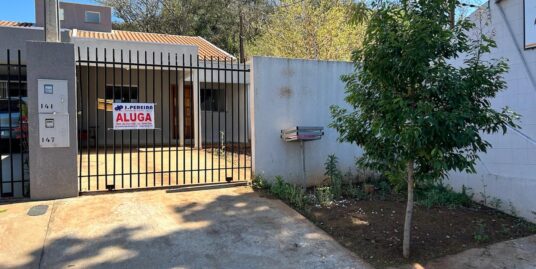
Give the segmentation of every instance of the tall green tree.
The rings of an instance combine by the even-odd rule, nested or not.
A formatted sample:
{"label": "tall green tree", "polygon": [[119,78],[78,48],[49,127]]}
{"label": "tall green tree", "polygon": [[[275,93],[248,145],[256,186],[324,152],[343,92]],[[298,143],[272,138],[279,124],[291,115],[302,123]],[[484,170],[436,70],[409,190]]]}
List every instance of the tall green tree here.
{"label": "tall green tree", "polygon": [[350,0],[304,0],[300,1],[290,0],[280,0],[273,13],[269,17],[267,23],[261,27],[261,35],[248,44],[247,50],[249,55],[262,55],[312,59],[350,60],[352,51],[360,47],[362,43],[363,32],[364,26],[352,24],[354,2]]}
{"label": "tall green tree", "polygon": [[97,1],[114,9],[114,15],[122,20],[113,26],[117,29],[146,32],[183,35],[202,36],[219,47],[233,54],[239,55],[240,42],[241,38],[245,43],[260,34],[260,29],[273,7],[269,0],[149,0],[97,0]]}
{"label": "tall green tree", "polygon": [[487,60],[485,56],[497,44],[481,32],[475,40],[469,37],[469,31],[478,31],[470,21],[461,18],[452,26],[449,14],[452,9],[445,0],[403,0],[397,3],[376,0],[370,13],[363,47],[355,51],[352,58],[356,72],[343,77],[346,87],[346,101],[351,108],[332,107],[333,127],[340,133],[340,140],[355,143],[364,149],[364,155],[358,161],[359,165],[382,172],[391,180],[407,182],[407,205],[403,241],[403,256],[409,257],[411,224],[413,209],[413,191],[416,183],[437,182],[453,170],[474,173],[478,154],[487,150],[491,145],[480,135],[507,131],[508,127],[517,128],[517,115],[507,108],[498,111],[492,108],[490,100],[507,87],[502,75],[509,69],[504,60]]}

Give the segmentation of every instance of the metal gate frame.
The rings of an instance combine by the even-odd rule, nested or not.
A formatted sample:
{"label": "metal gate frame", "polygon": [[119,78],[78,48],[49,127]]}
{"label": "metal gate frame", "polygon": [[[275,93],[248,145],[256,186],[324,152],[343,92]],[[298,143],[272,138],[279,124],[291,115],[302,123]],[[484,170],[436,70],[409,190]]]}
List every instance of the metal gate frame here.
{"label": "metal gate frame", "polygon": [[[0,108],[0,113],[7,115],[7,122],[3,122],[0,127],[1,151],[2,158],[0,165],[0,198],[23,197],[29,197],[29,169],[28,138],[27,103],[23,98],[27,97],[27,88],[24,94],[22,90],[24,84],[26,84],[26,65],[23,65],[21,59],[21,51],[17,49],[15,57],[8,48],[4,57],[0,57],[0,78],[5,75],[6,77],[3,81],[5,86],[4,93],[0,92],[0,102],[7,103],[7,111],[3,111],[4,108]],[[4,157],[8,158],[7,171],[4,167]],[[17,86],[15,94],[12,90],[13,85]],[[21,166],[16,169],[15,166]],[[16,57],[16,61],[12,59]],[[5,59],[4,63],[1,59]],[[20,157],[15,155],[18,153]]]}
{"label": "metal gate frame", "polygon": [[[111,61],[108,57],[110,50],[104,49],[100,51],[104,56],[99,58],[99,49],[86,48],[86,58],[82,59],[81,48],[78,47],[77,71],[78,147],[80,192],[165,188],[233,182],[245,182],[250,180],[252,163],[249,130],[250,126],[247,77],[250,71],[246,63],[239,63],[233,58],[210,58],[191,55],[135,51],[111,50]],[[110,101],[106,95],[111,86],[112,100],[120,99],[133,101],[134,94],[138,103],[155,103],[155,130],[114,130],[108,127],[111,121]],[[191,85],[193,96],[190,105],[191,111],[190,124],[194,141],[188,145],[184,130],[180,139],[173,138],[174,127],[186,130],[186,96],[185,85]],[[178,90],[175,100],[171,100],[172,84]],[[216,105],[217,111],[207,111],[207,107]],[[104,101],[98,96],[104,92]],[[170,101],[164,98],[168,92]],[[221,101],[225,105],[220,112]],[[169,115],[166,123],[163,115]],[[180,108],[181,96],[184,104]],[[165,105],[169,105],[167,110],[163,109]],[[176,116],[177,122],[171,122]],[[208,126],[212,132],[207,133]],[[215,122],[215,112],[218,118]],[[217,97],[212,96],[215,91]],[[180,90],[182,84],[182,97]]]}

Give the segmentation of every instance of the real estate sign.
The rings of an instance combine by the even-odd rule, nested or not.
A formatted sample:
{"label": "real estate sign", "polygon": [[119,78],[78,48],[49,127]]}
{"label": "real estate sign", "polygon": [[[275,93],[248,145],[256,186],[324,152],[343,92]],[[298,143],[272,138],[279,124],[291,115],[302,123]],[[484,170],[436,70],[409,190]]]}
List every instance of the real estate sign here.
{"label": "real estate sign", "polygon": [[531,48],[536,48],[536,0],[524,0],[524,33],[525,47],[526,49]]}
{"label": "real estate sign", "polygon": [[155,103],[113,103],[113,130],[151,129],[155,129],[154,116],[154,111]]}

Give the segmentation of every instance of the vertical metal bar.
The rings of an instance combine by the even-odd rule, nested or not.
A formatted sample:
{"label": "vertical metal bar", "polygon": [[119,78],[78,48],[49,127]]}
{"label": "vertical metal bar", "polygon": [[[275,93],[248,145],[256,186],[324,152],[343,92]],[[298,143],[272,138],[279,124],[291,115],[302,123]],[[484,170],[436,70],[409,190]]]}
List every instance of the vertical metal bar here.
{"label": "vertical metal bar", "polygon": [[240,86],[241,88],[240,73],[240,61],[237,61],[237,74],[238,78],[237,87],[237,131],[238,135],[237,139],[238,155],[237,153],[238,167],[237,171],[238,173],[238,181],[242,180],[241,179],[241,131],[240,126],[241,128],[240,119],[241,119],[240,114],[240,99],[241,93]]}
{"label": "vertical metal bar", "polygon": [[[25,193],[25,186],[24,163],[24,156],[25,154],[23,145],[23,141],[27,139],[27,128],[24,124],[23,114],[22,99],[22,71],[21,56],[21,52],[19,49],[17,52],[18,78],[18,93],[19,101],[18,99],[19,109],[19,126],[20,132],[19,143],[20,153],[21,161],[20,159],[21,169],[21,176],[22,192],[22,196],[26,196]],[[1,186],[1,181],[0,184]]]}
{"label": "vertical metal bar", "polygon": [[164,112],[163,89],[163,85],[164,81],[163,74],[164,70],[163,69],[163,52],[160,52],[160,100],[161,116],[160,114],[161,122],[161,130],[160,128],[161,136],[160,145],[161,147],[160,152],[161,157],[160,161],[161,167],[160,172],[161,186],[163,186],[164,174],[164,135],[165,129],[163,115],[164,117]]}
{"label": "vertical metal bar", "polygon": [[247,109],[247,97],[246,99],[247,93],[246,95],[247,91],[246,84],[247,86],[246,79],[246,64],[244,60],[243,65],[243,88],[242,93],[243,91],[244,105],[243,111],[244,117],[244,124],[243,122],[244,128],[244,143],[243,147],[244,163],[243,168],[244,166],[244,180],[248,180],[247,176],[247,172],[248,168],[246,168],[247,166],[247,140],[248,142],[247,135],[248,126],[247,123],[247,114],[248,116]]}
{"label": "vertical metal bar", "polygon": [[[178,157],[179,147],[179,143],[180,137],[179,133],[180,125],[180,115],[179,110],[180,112],[179,99],[179,82],[178,61],[178,54],[175,54],[175,92],[175,102],[176,106],[174,106],[175,110],[174,112],[176,116],[175,118],[174,127],[174,132],[176,132],[175,143],[176,141],[176,149],[175,153],[176,157],[176,164],[175,168],[176,174],[176,185],[178,185],[179,175],[179,160],[178,162],[179,156]],[[176,125],[176,130],[175,128]]]}
{"label": "vertical metal bar", "polygon": [[218,181],[222,180],[221,179],[221,152],[219,152],[221,143],[221,120],[219,108],[219,99],[221,96],[220,92],[221,90],[221,79],[220,75],[221,71],[220,66],[220,59],[221,58],[217,57],[218,80],[217,85],[217,91],[215,91],[217,97],[215,100],[216,109],[216,113],[218,121],[218,142],[217,146],[218,162]]}
{"label": "vertical metal bar", "polygon": [[[156,102],[155,91],[156,86],[155,81],[155,74],[156,68],[155,61],[156,55],[154,51],[153,50],[152,59],[152,99],[156,106],[155,100]],[[155,144],[156,140],[155,141],[156,133],[156,129],[153,129],[153,147],[152,151],[153,155],[153,170],[152,168],[153,176],[153,187],[157,186],[156,185],[156,158],[155,154],[156,146]],[[156,122],[155,120],[155,124],[156,126]]]}
{"label": "vertical metal bar", "polygon": [[[83,184],[82,180],[83,178],[82,161],[83,163],[82,142],[82,138],[81,134],[83,129],[83,125],[82,121],[83,117],[83,110],[82,81],[81,49],[79,47],[77,48],[78,52],[78,77],[77,79],[79,84],[77,98],[77,110],[79,109],[80,113],[82,113],[80,116],[80,120],[77,121],[78,129],[77,137],[78,141],[78,148],[79,168],[79,190],[81,193]],[[81,100],[78,102],[78,98]]]}
{"label": "vertical metal bar", "polygon": [[[137,92],[137,98],[138,104],[140,101],[140,63],[139,59],[140,57],[139,50],[137,50],[136,53],[137,57],[136,68],[137,68],[136,72]],[[140,187],[140,136],[140,131],[138,128],[137,133],[137,156],[136,154],[137,160],[137,173],[138,185],[136,186]]]}
{"label": "vertical metal bar", "polygon": [[108,145],[107,140],[108,124],[107,126],[108,100],[106,95],[107,87],[107,80],[108,82],[107,75],[107,50],[108,49],[104,48],[104,113],[103,111],[104,117],[104,146],[105,156],[104,154],[105,160],[105,188],[108,184]]}
{"label": "vertical metal bar", "polygon": [[204,138],[203,140],[205,144],[204,151],[204,179],[204,183],[207,183],[207,176],[208,172],[207,167],[207,150],[208,145],[207,140],[207,124],[208,120],[207,115],[207,109],[206,105],[207,99],[207,88],[210,88],[206,85],[208,85],[207,74],[207,59],[205,55],[204,58],[204,87],[203,91],[199,91],[203,94],[205,102],[204,115]]}
{"label": "vertical metal bar", "polygon": [[183,174],[183,185],[187,184],[186,183],[186,84],[185,77],[186,73],[185,71],[186,67],[185,62],[185,56],[183,53],[182,58],[182,68],[183,74],[182,78],[183,92],[183,118],[182,122],[183,126],[183,146],[182,144],[183,150],[183,164],[182,168]]}
{"label": "vertical metal bar", "polygon": [[[0,195],[1,197],[4,193],[3,187],[4,183],[3,172],[3,168],[0,162]],[[7,55],[7,58],[9,58],[9,50],[6,51]]]}
{"label": "vertical metal bar", "polygon": [[[133,51],[129,50],[128,54],[128,58],[129,78],[129,90],[128,94],[129,102],[130,104],[132,101],[132,64],[131,66],[132,60],[132,52]],[[132,173],[133,175],[132,168],[132,131],[133,130],[129,129],[129,178],[129,187],[132,188]]]}
{"label": "vertical metal bar", "polygon": [[98,102],[99,80],[99,67],[98,48],[95,48],[96,55],[95,56],[96,62],[95,71],[96,75],[95,92],[95,121],[96,119],[95,126],[95,136],[96,158],[96,179],[97,183],[96,185],[96,189],[99,190],[99,177],[101,173],[100,174],[99,163],[99,143],[98,136],[99,138],[98,126],[99,122],[98,117],[99,113],[98,108]]}
{"label": "vertical metal bar", "polygon": [[[211,153],[212,151],[211,158],[211,182],[214,182],[214,156],[215,152],[214,143],[214,113],[213,109],[209,106],[211,117],[211,133],[210,131],[211,137]],[[211,55],[210,60],[211,62],[210,67],[211,79],[210,96],[212,102],[214,99],[214,75],[213,73],[214,69],[213,62],[213,58]]]}
{"label": "vertical metal bar", "polygon": [[[116,66],[115,53],[115,49],[112,49],[112,78],[113,82],[112,89],[112,102],[114,103],[116,98],[115,94],[116,82]],[[114,130],[112,131],[113,137],[113,185],[115,189],[116,187],[116,131]]]}
{"label": "vertical metal bar", "polygon": [[225,173],[224,177],[226,180],[228,172],[227,167],[228,169],[227,160],[227,149],[228,151],[227,138],[228,133],[227,130],[227,79],[227,57],[225,57],[224,62],[224,169]]}
{"label": "vertical metal bar", "polygon": [[190,152],[190,183],[193,184],[193,152],[195,145],[195,135],[194,127],[195,129],[194,119],[195,115],[194,114],[194,92],[193,73],[192,64],[193,66],[192,59],[192,54],[190,54],[190,59],[189,63],[190,71],[190,91],[191,89],[190,98],[190,116],[191,114],[190,121],[190,145],[191,143]]}
{"label": "vertical metal bar", "polygon": [[[121,70],[120,78],[121,82],[120,89],[120,95],[121,103],[123,103],[124,98],[123,94],[124,86],[124,66],[123,49],[121,49],[120,52],[120,72]],[[120,131],[121,135],[121,188],[124,189],[124,131],[122,130]]]}
{"label": "vertical metal bar", "polygon": [[[144,147],[145,145],[145,186],[148,187],[148,178],[149,174],[148,163],[148,133],[149,135],[148,130],[147,128],[145,131]],[[147,51],[144,51],[144,64],[145,92],[145,102],[148,102],[148,69],[147,71],[148,64],[147,55]]]}
{"label": "vertical metal bar", "polygon": [[90,85],[91,87],[90,78],[90,51],[88,46],[87,49],[87,53],[86,57],[87,63],[87,76],[86,107],[87,111],[86,116],[86,141],[87,159],[87,163],[88,171],[87,169],[88,181],[88,190],[91,190],[91,172],[90,151],[90,146],[89,142],[90,132],[90,109],[89,107],[90,103],[89,98],[90,100]]}
{"label": "vertical metal bar", "polygon": [[14,188],[13,165],[12,138],[13,133],[12,124],[12,120],[11,97],[11,61],[10,50],[7,50],[7,91],[8,107],[9,129],[8,128],[9,135],[9,147],[8,145],[9,151],[9,160],[10,166],[9,170],[10,178],[11,194],[14,195]]}
{"label": "vertical metal bar", "polygon": [[234,109],[235,111],[234,104],[234,74],[235,72],[233,63],[233,59],[231,57],[231,110],[231,161],[231,176],[234,181],[234,170],[235,166],[234,161],[235,151],[235,147],[234,138],[235,140],[234,133]]}
{"label": "vertical metal bar", "polygon": [[201,169],[200,160],[200,150],[203,148],[202,143],[205,140],[201,140],[201,108],[201,96],[200,69],[199,71],[200,64],[199,55],[197,55],[197,63],[196,67],[197,79],[197,92],[198,90],[197,111],[198,118],[197,125],[197,135],[196,137],[198,142],[197,155],[197,171],[198,177],[197,175],[198,182],[199,184],[201,175],[200,174]]}
{"label": "vertical metal bar", "polygon": [[172,123],[171,125],[173,111],[172,110],[172,103],[173,101],[171,97],[171,89],[172,91],[171,82],[171,64],[170,53],[168,53],[168,64],[167,71],[168,81],[167,88],[166,93],[167,91],[169,101],[167,102],[168,104],[168,109],[166,114],[168,115],[168,146],[167,144],[168,152],[168,161],[167,159],[168,167],[168,185],[171,185],[171,176],[172,178],[171,169],[171,154],[172,144],[171,140],[172,136]]}

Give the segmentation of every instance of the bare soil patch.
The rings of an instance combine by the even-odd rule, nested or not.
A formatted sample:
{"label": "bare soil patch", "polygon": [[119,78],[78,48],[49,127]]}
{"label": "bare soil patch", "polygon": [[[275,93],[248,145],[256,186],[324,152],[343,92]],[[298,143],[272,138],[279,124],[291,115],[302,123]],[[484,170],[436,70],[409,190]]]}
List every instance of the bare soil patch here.
{"label": "bare soil patch", "polygon": [[450,208],[441,206],[427,207],[416,205],[413,220],[411,257],[408,261],[402,257],[402,240],[405,209],[405,200],[399,196],[392,196],[362,200],[343,200],[326,207],[308,206],[300,212],[328,233],[344,246],[377,268],[383,268],[405,264],[412,262],[424,263],[436,258],[461,252],[470,248],[481,247],[501,241],[523,237],[536,233],[535,225],[498,211],[475,203],[467,207]]}

